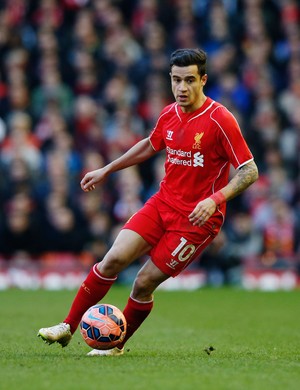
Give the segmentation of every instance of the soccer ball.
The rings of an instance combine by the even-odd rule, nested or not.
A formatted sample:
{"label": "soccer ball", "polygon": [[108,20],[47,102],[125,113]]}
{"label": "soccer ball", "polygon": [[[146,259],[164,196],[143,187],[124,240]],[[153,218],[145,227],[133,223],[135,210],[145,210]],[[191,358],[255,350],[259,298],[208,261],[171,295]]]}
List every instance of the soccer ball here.
{"label": "soccer ball", "polygon": [[91,348],[103,350],[111,349],[118,345],[125,338],[127,326],[126,320],[121,310],[114,306],[109,304],[98,304],[89,308],[82,317],[80,324],[80,331],[84,340]]}

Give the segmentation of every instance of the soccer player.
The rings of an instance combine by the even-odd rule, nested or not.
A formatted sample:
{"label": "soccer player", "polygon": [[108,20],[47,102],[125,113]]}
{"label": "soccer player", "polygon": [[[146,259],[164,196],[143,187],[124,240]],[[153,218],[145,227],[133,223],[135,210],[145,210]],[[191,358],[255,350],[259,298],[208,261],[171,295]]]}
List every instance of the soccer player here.
{"label": "soccer player", "polygon": [[[172,91],[176,101],[163,109],[150,136],[138,142],[124,154],[104,167],[87,173],[81,181],[81,189],[86,192],[91,191],[112,173],[142,162],[163,150],[166,150],[165,174],[157,193],[150,198],[141,209],[126,222],[112,246],[102,260],[94,265],[79,289],[68,314],[62,323],[51,327],[39,329],[38,335],[49,344],[56,342],[64,347],[69,343],[80,322],[82,316],[87,309],[101,300],[116,280],[118,274],[138,258],[149,253],[149,258],[137,274],[131,293],[124,311],[127,322],[127,333],[123,342],[112,350],[92,350],[88,356],[123,355],[124,345],[148,316],[153,306],[153,294],[156,288],[167,279],[179,275],[209,245],[220,230],[224,221],[227,202],[249,187],[258,177],[258,171],[252,155],[243,137],[236,119],[224,106],[205,95],[203,89],[207,81],[206,66],[206,53],[199,49],[180,49],[172,53],[170,60],[170,72]],[[237,171],[229,181],[229,172],[231,164]]]}

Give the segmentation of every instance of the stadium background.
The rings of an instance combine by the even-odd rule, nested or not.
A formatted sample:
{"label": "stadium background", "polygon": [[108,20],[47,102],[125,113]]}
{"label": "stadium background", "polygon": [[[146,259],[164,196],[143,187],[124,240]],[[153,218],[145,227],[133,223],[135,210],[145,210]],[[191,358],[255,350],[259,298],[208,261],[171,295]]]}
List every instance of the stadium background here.
{"label": "stadium background", "polygon": [[[228,1],[184,0],[59,0],[5,0],[0,5],[0,290],[10,287],[33,288],[75,288],[91,264],[101,258],[109,247],[120,227],[143,203],[156,190],[161,177],[163,156],[158,156],[140,166],[117,173],[104,186],[86,195],[79,188],[80,179],[86,171],[97,168],[121,154],[151,130],[162,108],[172,100],[169,79],[168,58],[173,50],[183,47],[202,47],[209,55],[206,94],[226,105],[237,117],[260,171],[260,179],[245,193],[229,203],[227,222],[218,238],[186,274],[173,281],[168,288],[197,288],[205,284],[216,286],[226,284],[265,289],[291,289],[299,285],[300,255],[300,176],[299,172],[300,120],[300,1],[286,0],[234,0]],[[140,259],[120,276],[120,282],[129,282],[144,259]]]}

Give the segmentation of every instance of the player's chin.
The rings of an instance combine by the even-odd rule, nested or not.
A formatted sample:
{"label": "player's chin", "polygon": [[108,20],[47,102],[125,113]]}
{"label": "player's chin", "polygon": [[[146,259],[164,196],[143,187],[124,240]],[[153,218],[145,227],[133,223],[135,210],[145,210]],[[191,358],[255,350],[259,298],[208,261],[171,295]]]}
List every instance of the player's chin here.
{"label": "player's chin", "polygon": [[187,99],[177,98],[176,101],[177,102],[179,106],[184,106],[182,107],[189,105],[189,101]]}
{"label": "player's chin", "polygon": [[185,102],[181,101],[176,102],[178,103],[179,107],[181,107],[183,111],[189,110],[191,106],[189,102],[187,101]]}

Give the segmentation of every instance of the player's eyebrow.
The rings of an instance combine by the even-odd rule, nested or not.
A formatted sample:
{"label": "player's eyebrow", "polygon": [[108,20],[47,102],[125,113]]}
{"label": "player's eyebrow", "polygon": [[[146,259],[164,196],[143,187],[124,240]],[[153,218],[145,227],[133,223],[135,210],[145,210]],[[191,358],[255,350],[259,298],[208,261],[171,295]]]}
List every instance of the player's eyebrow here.
{"label": "player's eyebrow", "polygon": [[188,75],[184,77],[178,76],[180,75],[172,74],[172,78],[183,79],[183,80],[192,79],[196,79],[196,76],[194,75]]}

